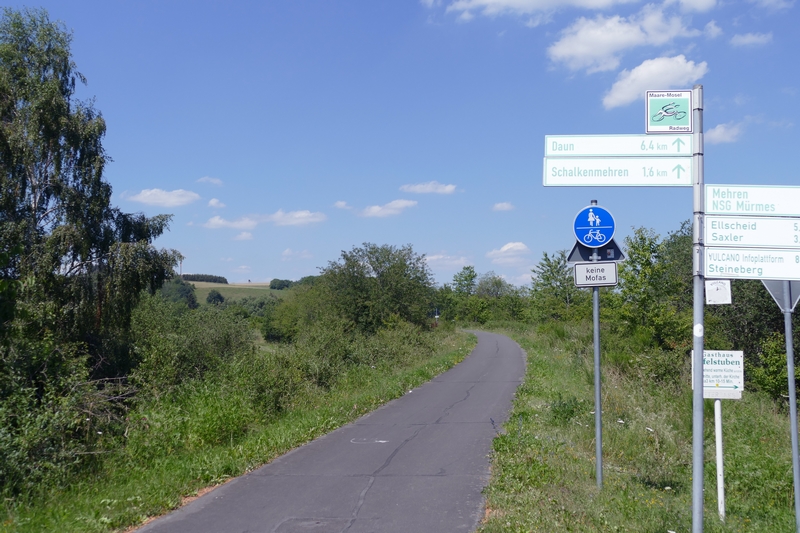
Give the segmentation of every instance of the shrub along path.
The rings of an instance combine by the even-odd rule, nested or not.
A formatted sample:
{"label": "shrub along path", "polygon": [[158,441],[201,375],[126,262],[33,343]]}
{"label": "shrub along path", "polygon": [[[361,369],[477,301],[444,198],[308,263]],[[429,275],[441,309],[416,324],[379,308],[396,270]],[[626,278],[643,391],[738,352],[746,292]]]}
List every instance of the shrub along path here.
{"label": "shrub along path", "polygon": [[258,531],[280,533],[400,532],[419,531],[473,531],[482,517],[483,499],[481,492],[489,478],[489,454],[496,432],[507,416],[516,389],[523,379],[525,368],[524,354],[518,345],[505,336],[478,332],[478,345],[462,363],[398,399],[352,423],[291,452],[261,468],[224,485],[176,511],[139,529],[139,533],[226,532]]}

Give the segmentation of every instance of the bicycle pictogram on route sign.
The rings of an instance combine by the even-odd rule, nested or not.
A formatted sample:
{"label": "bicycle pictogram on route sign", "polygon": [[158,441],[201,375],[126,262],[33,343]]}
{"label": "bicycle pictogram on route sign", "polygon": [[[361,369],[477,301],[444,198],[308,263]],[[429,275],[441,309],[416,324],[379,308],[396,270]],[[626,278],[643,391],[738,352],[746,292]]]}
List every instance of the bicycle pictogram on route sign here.
{"label": "bicycle pictogram on route sign", "polygon": [[574,233],[578,241],[588,247],[593,248],[601,247],[612,239],[615,232],[615,224],[612,214],[605,209],[596,205],[592,205],[584,208],[577,214],[574,223]]}
{"label": "bicycle pictogram on route sign", "polygon": [[646,103],[646,130],[646,134],[661,133],[684,134],[693,133],[692,108],[692,92],[687,90],[664,90],[662,91],[646,91],[645,97]]}

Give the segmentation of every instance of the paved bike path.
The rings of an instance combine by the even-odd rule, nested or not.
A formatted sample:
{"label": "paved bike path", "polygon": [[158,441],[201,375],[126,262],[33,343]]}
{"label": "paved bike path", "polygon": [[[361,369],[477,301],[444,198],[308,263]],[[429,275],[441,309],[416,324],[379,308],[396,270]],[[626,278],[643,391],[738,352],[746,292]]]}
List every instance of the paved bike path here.
{"label": "paved bike path", "polygon": [[489,456],[492,440],[508,414],[515,390],[524,377],[525,357],[518,345],[502,335],[478,332],[478,345],[464,361],[427,383],[355,421],[286,454],[268,464],[221,487],[138,530],[142,533],[437,533],[474,531],[483,514],[482,490],[489,478]]}

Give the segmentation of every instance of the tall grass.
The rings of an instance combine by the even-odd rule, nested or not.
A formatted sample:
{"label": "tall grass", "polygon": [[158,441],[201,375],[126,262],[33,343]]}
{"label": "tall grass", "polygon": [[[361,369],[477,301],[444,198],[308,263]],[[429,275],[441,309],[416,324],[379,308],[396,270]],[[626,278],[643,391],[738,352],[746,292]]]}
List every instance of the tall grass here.
{"label": "tall grass", "polygon": [[[505,432],[494,441],[492,480],[486,490],[487,515],[480,529],[482,533],[571,531],[576,532],[615,531],[645,533],[691,531],[692,400],[688,359],[680,354],[649,347],[646,337],[624,336],[604,331],[602,363],[604,482],[602,490],[597,489],[595,477],[593,358],[590,324],[549,323],[541,326],[516,326],[506,330],[529,353],[526,381],[520,386]],[[727,518],[723,524],[717,514],[713,403],[706,401],[705,436],[705,532],[794,532],[789,421],[785,409],[763,394],[746,390],[741,401],[723,401],[723,420]]]}
{"label": "tall grass", "polygon": [[[471,351],[476,338],[451,331],[423,332],[404,323],[371,337],[345,336],[342,331],[320,328],[309,333],[295,345],[256,347],[244,344],[235,350],[215,350],[216,357],[196,352],[196,338],[204,321],[184,319],[180,328],[170,325],[162,332],[152,320],[170,309],[156,301],[139,326],[153,325],[150,338],[142,332],[142,371],[137,379],[139,394],[128,412],[124,432],[112,437],[119,441],[106,447],[91,470],[85,470],[59,486],[40,487],[0,506],[0,532],[102,532],[124,529],[179,506],[185,497],[253,469],[302,444],[351,421],[453,366]],[[211,318],[218,328],[212,341],[225,340],[220,330],[238,331],[240,324],[212,309],[193,316]],[[158,369],[192,371],[191,379],[176,379],[177,373],[159,374]],[[149,356],[156,358],[148,368]]]}

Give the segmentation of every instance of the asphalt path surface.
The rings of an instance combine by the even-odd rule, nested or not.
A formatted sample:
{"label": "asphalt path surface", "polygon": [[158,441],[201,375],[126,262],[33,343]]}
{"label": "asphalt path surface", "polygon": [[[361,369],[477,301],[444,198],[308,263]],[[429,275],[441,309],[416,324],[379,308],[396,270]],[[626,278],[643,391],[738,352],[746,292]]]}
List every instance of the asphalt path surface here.
{"label": "asphalt path surface", "polygon": [[477,331],[478,345],[464,361],[425,384],[355,421],[288,453],[254,471],[232,481],[138,530],[142,533],[424,533],[468,532],[476,530],[485,509],[481,491],[489,479],[489,456],[492,441],[508,413],[516,389],[524,377],[525,361],[521,348],[507,337]]}

